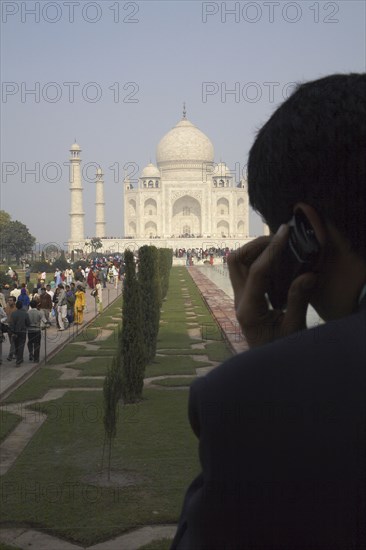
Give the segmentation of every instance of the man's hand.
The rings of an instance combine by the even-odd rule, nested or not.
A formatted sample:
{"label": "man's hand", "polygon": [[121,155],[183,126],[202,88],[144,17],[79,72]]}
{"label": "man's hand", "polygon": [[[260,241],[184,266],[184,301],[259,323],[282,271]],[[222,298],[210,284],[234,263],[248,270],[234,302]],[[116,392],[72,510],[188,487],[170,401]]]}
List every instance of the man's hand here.
{"label": "man's hand", "polygon": [[315,273],[306,273],[296,278],[291,285],[288,294],[287,308],[285,312],[278,309],[274,310],[270,309],[265,294],[268,289],[268,282],[273,264],[280,254],[288,239],[289,229],[288,225],[282,225],[273,237],[262,236],[252,241],[231,254],[228,259],[229,274],[234,291],[236,315],[244,335],[250,347],[256,347],[306,328],[306,313],[310,298],[317,279]]}

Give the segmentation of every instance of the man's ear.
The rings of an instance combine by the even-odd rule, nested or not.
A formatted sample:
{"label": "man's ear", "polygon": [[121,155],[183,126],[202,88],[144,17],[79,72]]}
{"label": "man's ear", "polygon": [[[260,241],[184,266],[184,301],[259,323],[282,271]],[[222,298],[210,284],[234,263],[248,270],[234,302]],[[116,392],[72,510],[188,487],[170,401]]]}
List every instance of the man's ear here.
{"label": "man's ear", "polygon": [[294,215],[299,209],[305,215],[309,223],[312,227],[314,231],[316,238],[319,243],[322,248],[327,241],[326,232],[326,228],[323,222],[319,216],[316,210],[311,206],[303,202],[299,202],[295,204],[293,211]]}

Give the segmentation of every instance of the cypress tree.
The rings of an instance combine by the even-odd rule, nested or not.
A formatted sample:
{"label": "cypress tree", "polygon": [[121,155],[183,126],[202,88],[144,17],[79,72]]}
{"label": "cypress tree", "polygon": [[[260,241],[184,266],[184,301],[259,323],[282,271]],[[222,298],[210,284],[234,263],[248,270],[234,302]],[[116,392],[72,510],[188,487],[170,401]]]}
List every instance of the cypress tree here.
{"label": "cypress tree", "polygon": [[166,297],[168,290],[169,286],[169,282],[170,272],[172,265],[172,250],[165,248],[161,248],[158,250],[159,256],[159,269],[161,288],[161,295],[162,301]]}
{"label": "cypress tree", "polygon": [[121,374],[118,362],[116,358],[113,357],[112,364],[108,369],[103,385],[104,405],[104,414],[103,419],[105,431],[105,436],[103,448],[102,468],[103,470],[103,461],[106,441],[108,440],[108,480],[110,479],[111,459],[112,441],[116,435],[116,428],[118,416],[118,402],[121,396]]}
{"label": "cypress tree", "polygon": [[123,320],[120,341],[120,358],[122,381],[122,395],[124,403],[134,403],[142,398],[143,383],[145,367],[145,359],[146,355],[144,338],[143,333],[143,324],[141,308],[141,298],[139,285],[136,276],[136,271],[133,253],[130,251],[126,251],[124,256],[125,264],[125,277],[123,293],[123,306],[122,310]]}
{"label": "cypress tree", "polygon": [[138,279],[141,292],[143,325],[144,329],[144,336],[146,347],[146,364],[153,360],[156,354],[157,339],[159,328],[161,300],[161,290],[159,274],[159,260],[158,251],[155,246],[149,246],[145,245],[139,249],[139,270]]}

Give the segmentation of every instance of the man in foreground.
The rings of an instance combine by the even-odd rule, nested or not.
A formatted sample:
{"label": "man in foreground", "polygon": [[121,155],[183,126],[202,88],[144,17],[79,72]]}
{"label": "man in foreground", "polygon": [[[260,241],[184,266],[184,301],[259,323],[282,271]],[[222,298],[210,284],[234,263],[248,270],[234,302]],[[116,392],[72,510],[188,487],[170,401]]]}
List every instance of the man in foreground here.
{"label": "man in foreground", "polygon": [[[248,179],[250,202],[269,225],[273,236],[256,239],[229,257],[229,267],[238,319],[251,349],[231,359],[191,386],[188,417],[198,439],[202,472],[188,488],[172,549],[187,550],[331,550],[366,549],[366,254],[366,75],[335,75],[302,85],[273,115],[259,132],[249,156]],[[288,289],[286,307],[271,310],[266,295],[283,269],[284,278],[289,274],[282,255],[289,241],[290,231],[288,223],[294,215],[303,220],[304,240],[317,243],[320,252],[312,258],[311,268],[295,277]],[[326,322],[320,326],[306,330],[306,310],[309,302]]]}

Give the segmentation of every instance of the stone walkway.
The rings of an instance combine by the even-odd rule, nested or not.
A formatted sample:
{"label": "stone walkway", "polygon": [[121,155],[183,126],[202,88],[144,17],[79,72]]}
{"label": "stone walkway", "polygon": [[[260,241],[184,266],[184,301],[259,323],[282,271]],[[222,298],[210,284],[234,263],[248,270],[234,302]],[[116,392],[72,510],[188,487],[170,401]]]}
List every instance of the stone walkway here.
{"label": "stone walkway", "polygon": [[[52,321],[52,325],[46,332],[42,332],[42,337],[40,355],[40,361],[37,365],[28,361],[28,351],[26,345],[24,351],[24,363],[18,367],[15,367],[15,361],[9,362],[7,360],[10,346],[7,336],[2,348],[2,364],[0,367],[0,403],[18,386],[33,375],[42,365],[64,347],[68,343],[74,339],[81,331],[86,329],[96,316],[95,300],[90,294],[90,288],[86,292],[86,298],[87,310],[84,314],[84,324],[80,327],[71,325],[71,327],[62,332],[58,331],[55,321]],[[105,308],[114,301],[117,297],[121,295],[121,283],[117,291],[112,285],[108,285],[106,289],[103,289],[103,304]]]}
{"label": "stone walkway", "polygon": [[[165,538],[173,538],[177,525],[149,525],[107,541],[87,547],[71,543],[41,531],[25,528],[6,528],[0,530],[0,542],[24,549],[34,548],[36,550],[81,550],[87,548],[91,550],[137,550],[146,543]],[[69,391],[101,391],[101,388],[66,387],[51,389],[41,398],[21,403],[9,404],[1,407],[9,412],[21,416],[22,420],[3,442],[0,446],[0,476],[6,473],[47,418],[45,414],[26,408],[31,405],[61,398]],[[218,323],[224,336],[235,351],[245,349],[243,340],[236,341],[238,331],[233,308],[233,301],[198,269],[190,268],[189,271],[202,296]],[[189,289],[182,287],[182,294],[185,299],[185,309],[189,325],[188,334],[192,342],[191,346],[192,354],[183,355],[197,361],[196,376],[203,376],[218,365],[218,362],[210,361],[207,355],[196,355],[193,349],[203,349],[212,341],[208,339],[201,343],[202,329],[190,298]],[[71,367],[69,363],[48,366],[49,368],[61,371],[61,380],[77,380],[104,378],[85,376],[82,371]],[[154,381],[169,378],[192,378],[193,375],[163,375],[144,379],[144,385],[164,391],[188,390],[188,386],[172,387],[154,385]],[[107,329],[101,329],[91,343],[83,343],[87,349],[92,349],[96,351],[100,348],[99,344],[113,333],[114,323],[110,323]],[[18,385],[24,381],[24,375],[20,370],[8,365],[6,371],[2,372],[1,380],[6,382],[6,373],[12,368],[18,375],[17,380],[12,379],[2,394],[7,395]],[[53,347],[53,355],[74,338],[72,334],[57,333],[62,336],[62,341],[58,340]],[[86,363],[90,357],[78,357],[71,365]],[[29,370],[29,364],[21,368],[27,368],[29,378],[38,368]],[[95,317],[90,313],[86,320],[89,322]],[[200,362],[209,363],[209,366],[199,367]],[[158,355],[164,355],[164,350],[160,349]],[[91,296],[87,301],[94,305]],[[116,327],[119,318],[111,318],[116,321]]]}
{"label": "stone walkway", "polygon": [[239,353],[248,349],[248,345],[241,331],[239,324],[236,319],[234,304],[234,300],[225,291],[220,288],[204,274],[205,269],[210,269],[210,267],[202,268],[191,266],[188,271],[199,290],[203,299],[207,305],[218,324],[224,337],[234,352]]}
{"label": "stone walkway", "polygon": [[36,530],[20,528],[6,529],[1,529],[0,536],[0,540],[5,544],[10,544],[25,550],[84,550],[87,548],[89,550],[138,550],[142,546],[156,540],[167,538],[173,538],[176,530],[176,525],[149,525],[107,541],[88,547],[77,545]]}

